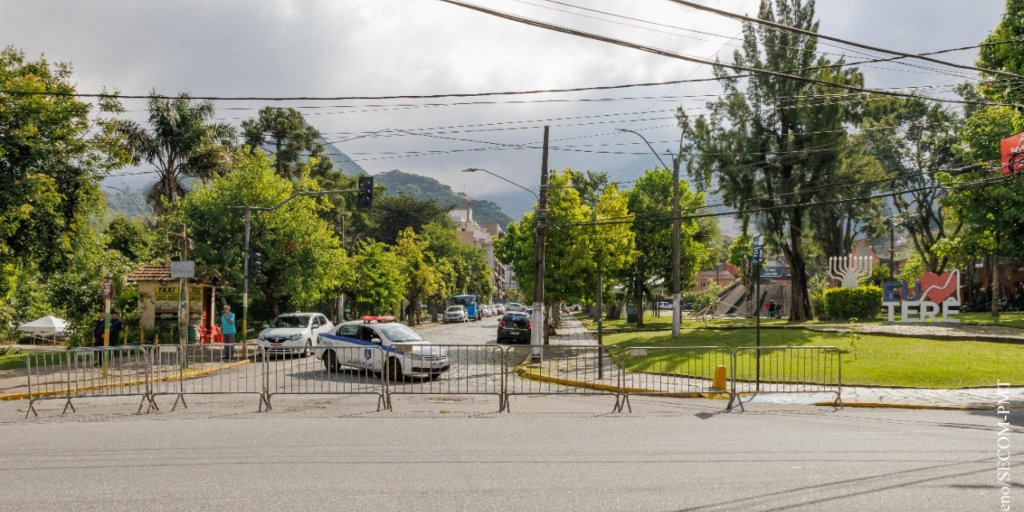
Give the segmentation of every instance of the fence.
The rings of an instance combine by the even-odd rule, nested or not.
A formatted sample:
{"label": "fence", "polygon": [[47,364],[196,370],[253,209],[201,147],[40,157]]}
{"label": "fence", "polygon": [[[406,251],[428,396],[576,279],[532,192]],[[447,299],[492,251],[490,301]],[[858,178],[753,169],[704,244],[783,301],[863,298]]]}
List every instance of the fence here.
{"label": "fence", "polygon": [[172,411],[181,403],[187,408],[186,395],[255,394],[259,396],[258,410],[262,410],[267,401],[265,390],[265,365],[260,364],[262,353],[256,343],[243,343],[227,344],[218,343],[191,345],[161,345],[149,346],[151,371],[150,393],[154,400],[156,396],[176,396]]}
{"label": "fence", "polygon": [[537,347],[529,346],[519,346],[509,347],[506,352],[505,404],[504,409],[509,410],[509,397],[515,395],[560,395],[565,394],[588,395],[612,395],[616,398],[613,412],[621,410],[623,371],[614,361],[621,355],[616,347],[586,345],[582,346],[545,345]]}
{"label": "fence", "polygon": [[505,407],[505,386],[506,364],[505,351],[499,345],[440,345],[418,346],[397,346],[398,351],[389,355],[387,373],[390,377],[387,387],[387,409],[393,409],[391,395],[495,395],[498,399],[500,413]]}
{"label": "fence", "polygon": [[386,381],[384,372],[373,372],[375,362],[380,369],[385,360],[384,351],[381,347],[356,347],[352,346],[325,348],[318,347],[314,350],[316,357],[304,353],[304,349],[264,353],[264,388],[266,409],[271,410],[271,398],[276,395],[339,395],[370,394],[378,396],[378,412],[386,402]]}
{"label": "fence", "polygon": [[[529,395],[599,395],[615,397],[614,413],[628,407],[630,395],[679,397],[704,396],[729,390],[729,411],[747,395],[778,393],[834,393],[834,405],[842,407],[841,353],[837,347],[740,347],[731,352],[723,346],[681,347],[638,347],[622,350],[613,346],[575,345],[515,346],[505,349],[497,345],[397,345],[393,350],[376,346],[316,346],[315,357],[299,353],[270,353],[252,343],[233,344],[124,346],[79,348],[67,351],[30,354],[27,359],[29,414],[37,414],[35,402],[48,399],[66,400],[62,414],[75,409],[72,400],[82,398],[140,396],[139,414],[144,404],[158,411],[156,396],[176,396],[172,412],[180,401],[186,408],[185,395],[252,394],[259,396],[259,411],[270,410],[273,395],[376,395],[379,409],[393,410],[391,395],[497,395],[500,411],[510,411],[509,397]],[[730,385],[714,386],[717,368],[726,366]]]}
{"label": "fence", "polygon": [[75,411],[72,399],[84,398],[137,396],[141,398],[138,411],[148,402],[151,408],[155,406],[149,393],[149,367],[146,347],[136,346],[115,346],[82,348],[67,351],[30,354],[27,359],[29,407],[26,416],[30,413],[38,415],[34,407],[36,401],[55,398],[66,400],[63,412],[70,408]]}
{"label": "fence", "polygon": [[623,402],[632,413],[629,395],[663,396],[668,397],[695,397],[728,392],[725,386],[717,388],[713,385],[716,371],[719,366],[728,367],[731,361],[731,354],[728,348],[723,346],[696,346],[694,347],[635,347],[622,350],[615,361],[624,369],[622,386]]}
{"label": "fence", "polygon": [[841,355],[839,349],[833,346],[788,346],[784,347],[743,347],[735,349],[732,354],[731,396],[727,410],[731,411],[735,402],[743,409],[741,395],[781,393],[835,393],[835,399],[833,404],[842,408],[841,389]]}

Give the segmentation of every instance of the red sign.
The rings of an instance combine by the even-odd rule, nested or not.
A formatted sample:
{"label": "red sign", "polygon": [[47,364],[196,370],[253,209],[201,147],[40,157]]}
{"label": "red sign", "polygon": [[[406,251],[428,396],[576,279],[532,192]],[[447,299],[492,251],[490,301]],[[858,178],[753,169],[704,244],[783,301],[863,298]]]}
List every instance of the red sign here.
{"label": "red sign", "polygon": [[1006,175],[1015,172],[1024,171],[1024,132],[1020,132],[1002,140],[1001,144],[1002,166],[1002,174]]}

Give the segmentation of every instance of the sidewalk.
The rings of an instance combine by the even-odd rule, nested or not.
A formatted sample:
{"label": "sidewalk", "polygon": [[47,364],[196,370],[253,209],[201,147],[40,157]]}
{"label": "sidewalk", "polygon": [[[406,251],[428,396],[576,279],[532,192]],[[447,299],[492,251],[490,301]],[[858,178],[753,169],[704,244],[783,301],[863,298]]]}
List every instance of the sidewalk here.
{"label": "sidewalk", "polygon": [[[1002,397],[996,387],[961,389],[932,389],[847,386],[841,387],[844,405],[856,407],[889,407],[975,409],[994,410],[997,403]],[[885,333],[902,332],[911,335],[922,332],[943,333],[947,336],[961,339],[960,330],[968,330],[976,332],[1021,331],[1013,328],[993,326],[969,326],[947,327],[891,324],[887,325],[860,325],[862,333]],[[572,316],[562,316],[562,325],[557,336],[551,336],[551,345],[596,345],[596,339],[591,331],[587,330],[579,319]],[[774,395],[766,394],[750,398],[752,402],[805,404],[830,403],[835,394],[806,394],[798,395],[780,394]],[[1005,388],[1013,408],[1024,408],[1024,387]],[[843,325],[821,327],[836,330],[850,327]],[[746,396],[743,403],[748,403]]]}

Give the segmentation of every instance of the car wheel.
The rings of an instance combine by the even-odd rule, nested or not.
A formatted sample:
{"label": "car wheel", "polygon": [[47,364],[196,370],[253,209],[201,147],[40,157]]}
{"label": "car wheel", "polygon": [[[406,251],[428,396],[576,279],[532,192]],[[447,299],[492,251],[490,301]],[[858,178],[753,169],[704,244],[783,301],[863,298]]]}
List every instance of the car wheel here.
{"label": "car wheel", "polygon": [[304,348],[302,353],[300,355],[304,358],[308,358],[311,354],[312,356],[312,344],[310,340],[307,340]]}
{"label": "car wheel", "polygon": [[332,373],[339,373],[339,368],[334,350],[329,350],[324,353],[323,360],[324,366],[327,372]]}
{"label": "car wheel", "polygon": [[394,381],[392,382],[404,381],[404,375],[402,371],[402,367],[400,362],[396,359],[390,359],[388,368],[389,380]]}

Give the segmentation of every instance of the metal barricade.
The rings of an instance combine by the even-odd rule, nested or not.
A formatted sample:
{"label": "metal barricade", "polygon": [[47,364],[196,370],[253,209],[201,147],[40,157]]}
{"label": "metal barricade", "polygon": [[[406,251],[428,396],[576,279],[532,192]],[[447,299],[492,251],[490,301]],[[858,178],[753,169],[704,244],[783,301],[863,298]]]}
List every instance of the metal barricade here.
{"label": "metal barricade", "polygon": [[686,346],[682,347],[634,347],[621,350],[616,361],[623,369],[623,381],[622,385],[623,403],[631,410],[629,395],[639,395],[687,398],[729,392],[728,386],[724,382],[720,382],[720,388],[714,385],[716,369],[721,366],[727,374],[731,358],[731,351],[725,346]]}
{"label": "metal barricade", "polygon": [[69,381],[68,400],[64,410],[69,406],[74,410],[71,400],[84,398],[141,396],[137,413],[141,413],[142,406],[148,403],[151,408],[155,406],[149,391],[149,361],[146,347],[131,345],[78,348],[66,352],[68,356]]}
{"label": "metal barricade", "polygon": [[271,398],[276,395],[346,395],[369,394],[378,396],[378,411],[386,405],[386,386],[384,372],[376,372],[374,368],[382,368],[385,360],[384,351],[379,347],[336,346],[328,347],[319,344],[313,349],[314,354],[306,354],[304,349],[280,349],[263,355],[265,402],[268,412],[271,408]]}
{"label": "metal barricade", "polygon": [[26,414],[27,420],[29,413],[39,416],[34,407],[35,402],[40,400],[55,399],[65,400],[64,414],[69,407],[74,411],[74,407],[71,403],[70,394],[71,385],[70,360],[68,351],[53,352],[29,353],[26,358],[27,380],[27,392],[29,404]]}
{"label": "metal barricade", "polygon": [[388,353],[386,372],[389,378],[387,385],[387,409],[392,410],[391,395],[494,395],[498,397],[499,412],[505,409],[504,388],[506,370],[505,355],[502,347],[495,345],[399,345],[393,351]]}
{"label": "metal barricade", "polygon": [[258,410],[262,410],[266,404],[264,365],[260,361],[261,353],[257,343],[240,343],[230,344],[217,343],[213,344],[161,345],[149,346],[151,370],[151,396],[172,395],[176,397],[171,411],[175,410],[179,402],[187,408],[186,395],[254,394],[259,396]]}
{"label": "metal barricade", "polygon": [[620,412],[622,408],[622,370],[615,362],[621,355],[617,347],[609,346],[581,345],[576,346],[560,345],[538,346],[509,346],[506,352],[505,410],[509,411],[509,397],[516,395],[555,395],[566,394],[589,395],[613,395],[616,401],[612,412]]}
{"label": "metal barricade", "polygon": [[835,393],[833,405],[843,407],[841,396],[841,354],[839,348],[832,346],[773,346],[771,347],[737,347],[732,354],[732,378],[730,400],[727,410],[731,411],[735,402],[744,410],[741,395],[751,395],[775,393],[805,394],[818,393]]}

